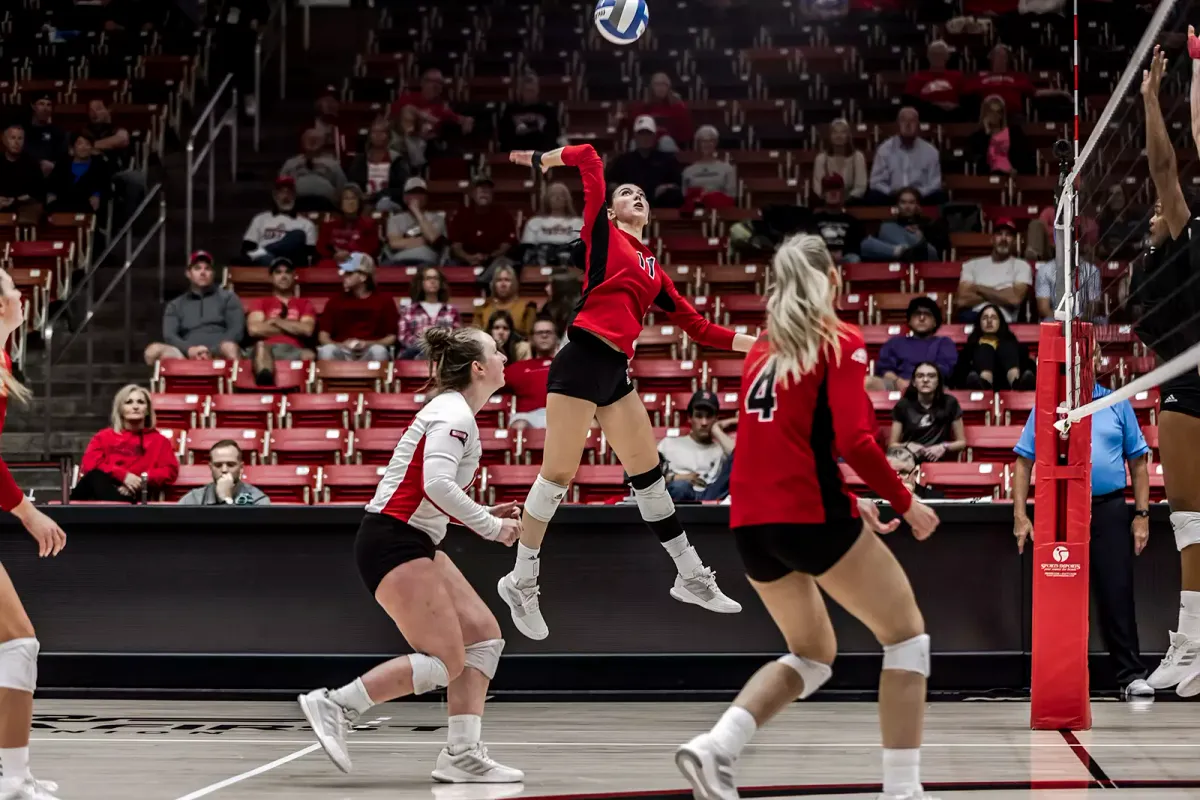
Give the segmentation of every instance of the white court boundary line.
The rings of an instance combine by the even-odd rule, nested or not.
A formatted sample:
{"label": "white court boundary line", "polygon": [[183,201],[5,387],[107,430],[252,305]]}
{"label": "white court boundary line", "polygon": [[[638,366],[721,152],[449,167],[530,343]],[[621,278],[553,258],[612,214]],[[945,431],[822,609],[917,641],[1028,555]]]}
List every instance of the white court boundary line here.
{"label": "white court boundary line", "polygon": [[180,797],[175,800],[196,800],[248,779],[264,773],[302,757],[320,748],[320,743],[314,743],[302,749],[276,760],[202,788]]}
{"label": "white court boundary line", "polygon": [[[306,744],[307,740],[235,739],[208,737],[165,739],[148,736],[144,738],[79,738],[63,737],[30,739],[35,743],[86,744],[211,744],[270,745],[285,746]],[[488,741],[488,747],[537,747],[666,748],[678,748],[678,741],[645,742],[518,742]],[[976,742],[921,743],[922,748],[941,749],[1050,749],[1069,748],[1070,745],[1061,740],[1056,742]],[[750,743],[748,748],[786,750],[860,748],[879,748],[879,741],[832,743]],[[1102,743],[1080,741],[1085,748],[1154,748],[1193,749],[1200,748],[1200,742],[1188,743]],[[371,740],[355,739],[355,747],[383,746],[392,747],[418,747],[445,746],[445,740]],[[319,748],[320,744],[310,744],[304,749],[239,776],[222,785],[229,785],[285,764]],[[193,800],[205,794],[191,794],[176,800]],[[1036,733],[1055,734],[1055,730]]]}

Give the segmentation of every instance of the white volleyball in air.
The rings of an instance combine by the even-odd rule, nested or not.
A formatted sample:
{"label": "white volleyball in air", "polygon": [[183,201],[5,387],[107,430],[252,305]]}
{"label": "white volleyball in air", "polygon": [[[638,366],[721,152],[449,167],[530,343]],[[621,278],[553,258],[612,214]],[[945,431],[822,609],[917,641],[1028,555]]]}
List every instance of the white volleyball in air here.
{"label": "white volleyball in air", "polygon": [[645,0],[599,0],[595,7],[594,21],[600,35],[609,42],[619,45],[631,44],[641,37],[648,25],[649,13]]}

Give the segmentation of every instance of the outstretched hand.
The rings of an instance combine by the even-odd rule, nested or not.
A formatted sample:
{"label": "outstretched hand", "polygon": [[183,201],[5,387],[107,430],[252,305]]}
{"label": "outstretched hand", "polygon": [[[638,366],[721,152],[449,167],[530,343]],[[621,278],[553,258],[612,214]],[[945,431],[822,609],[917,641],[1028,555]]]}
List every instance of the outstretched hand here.
{"label": "outstretched hand", "polygon": [[887,534],[893,532],[900,525],[901,519],[897,517],[886,524],[881,522],[879,508],[877,504],[865,498],[858,498],[857,504],[860,516],[869,529],[880,534]]}
{"label": "outstretched hand", "polygon": [[[1143,97],[1158,97],[1161,85],[1162,78],[1166,70],[1167,62],[1166,56],[1159,45],[1155,45],[1151,58],[1149,69],[1143,71],[1141,90]],[[1191,52],[1191,39],[1189,39],[1189,52]]]}
{"label": "outstretched hand", "polygon": [[[511,151],[509,155],[512,163],[528,167],[532,167],[532,159],[535,151]],[[551,168],[543,162],[540,170],[545,173]]]}
{"label": "outstretched hand", "polygon": [[522,510],[520,504],[515,501],[511,501],[492,506],[487,509],[492,516],[504,519],[517,519],[521,517]]}

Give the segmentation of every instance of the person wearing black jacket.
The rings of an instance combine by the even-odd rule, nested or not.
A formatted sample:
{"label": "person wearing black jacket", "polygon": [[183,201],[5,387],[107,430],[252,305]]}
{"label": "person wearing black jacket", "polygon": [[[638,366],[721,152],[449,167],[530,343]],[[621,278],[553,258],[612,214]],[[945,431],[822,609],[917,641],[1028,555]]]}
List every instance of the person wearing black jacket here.
{"label": "person wearing black jacket", "polygon": [[40,216],[45,199],[45,178],[37,160],[25,152],[25,130],[20,124],[12,124],[5,129],[0,140],[3,145],[3,153],[0,157],[0,212],[17,213],[21,224],[35,224]]}
{"label": "person wearing black jacket", "polygon": [[561,133],[558,107],[554,104],[539,100],[540,83],[535,74],[527,74],[521,78],[517,102],[506,103],[498,124],[499,150],[504,151],[523,150],[548,151],[558,146]]}
{"label": "person wearing black jacket", "polygon": [[998,95],[989,95],[982,103],[980,117],[980,128],[967,139],[967,160],[974,164],[978,175],[1001,174],[1036,175],[1036,155],[1020,126],[1009,126],[1004,100]]}
{"label": "person wearing black jacket", "polygon": [[657,149],[657,124],[651,116],[640,116],[634,122],[635,149],[617,156],[608,169],[607,182],[609,186],[619,186],[623,184],[633,184],[642,190],[653,207],[676,208],[683,204],[682,185],[682,171],[678,161],[673,153],[666,153]]}
{"label": "person wearing black jacket", "polygon": [[836,173],[830,173],[823,178],[821,184],[824,206],[812,214],[810,225],[811,231],[824,239],[827,247],[837,263],[856,263],[861,260],[860,249],[864,236],[864,229],[861,221],[846,211],[844,203],[845,197],[845,185],[843,177]]}
{"label": "person wearing black jacket", "polygon": [[861,255],[865,260],[873,262],[889,262],[894,261],[911,262],[936,261],[940,259],[940,251],[947,248],[948,240],[942,223],[932,220],[921,213],[921,197],[915,189],[907,188],[898,192],[895,218],[881,223],[877,236],[867,236],[861,243]]}
{"label": "person wearing black jacket", "polygon": [[88,213],[98,213],[110,194],[111,182],[111,173],[105,160],[95,155],[93,149],[94,141],[89,134],[81,132],[74,135],[71,147],[71,158],[59,162],[47,180],[47,203],[49,212]]}
{"label": "person wearing black jacket", "polygon": [[955,385],[973,389],[999,389],[1033,390],[1036,385],[1034,372],[1029,367],[1027,353],[1010,329],[998,306],[989,303],[980,310],[979,317],[957,363]]}

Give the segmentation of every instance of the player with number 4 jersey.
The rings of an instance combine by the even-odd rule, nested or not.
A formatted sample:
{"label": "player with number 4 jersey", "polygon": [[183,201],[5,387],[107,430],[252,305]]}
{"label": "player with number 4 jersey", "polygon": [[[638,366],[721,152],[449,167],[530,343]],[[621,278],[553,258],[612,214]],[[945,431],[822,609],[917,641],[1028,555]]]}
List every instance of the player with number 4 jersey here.
{"label": "player with number 4 jersey", "polygon": [[619,184],[608,199],[602,161],[591,145],[578,145],[543,153],[528,151],[510,153],[511,162],[542,170],[564,166],[579,168],[585,201],[582,239],[587,249],[583,290],[569,333],[569,340],[553,361],[548,373],[544,462],[524,504],[523,527],[514,570],[499,580],[498,589],[519,631],[532,639],[544,639],[549,633],[539,603],[540,548],[548,525],[576,473],[593,419],[599,422],[607,441],[627,470],[641,515],[675,562],[677,574],[669,594],[677,600],[722,613],[737,613],[742,607],[718,589],[713,571],[704,566],[680,525],[659,464],[657,445],[647,413],[629,377],[629,367],[645,314],[656,307],[698,343],[711,347],[747,352],[755,340],[707,321],[677,291],[670,277],[658,267],[655,254],[642,243],[642,233],[648,221],[650,203],[642,189],[634,184]]}

